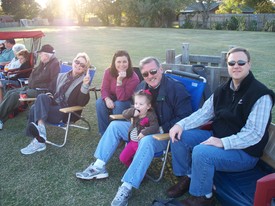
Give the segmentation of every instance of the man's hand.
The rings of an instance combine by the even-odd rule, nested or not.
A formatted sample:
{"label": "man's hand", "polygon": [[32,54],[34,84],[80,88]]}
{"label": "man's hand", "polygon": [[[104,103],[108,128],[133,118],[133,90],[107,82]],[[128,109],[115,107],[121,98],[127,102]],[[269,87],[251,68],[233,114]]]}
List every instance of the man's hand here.
{"label": "man's hand", "polygon": [[180,141],[181,135],[183,131],[182,127],[176,124],[169,130],[169,135],[172,141],[172,143],[177,142],[179,139]]}
{"label": "man's hand", "polygon": [[220,138],[218,138],[211,136],[211,137],[204,141],[199,144],[211,145],[216,147],[223,148],[223,144]]}

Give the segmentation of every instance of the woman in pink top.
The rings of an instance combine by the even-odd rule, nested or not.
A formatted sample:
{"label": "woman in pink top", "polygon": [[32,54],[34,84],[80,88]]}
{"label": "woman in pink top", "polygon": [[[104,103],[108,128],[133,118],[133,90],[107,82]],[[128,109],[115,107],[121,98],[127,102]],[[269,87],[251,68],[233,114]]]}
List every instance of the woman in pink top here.
{"label": "woman in pink top", "polygon": [[104,133],[109,124],[109,114],[121,114],[123,111],[131,106],[131,98],[133,94],[136,87],[140,81],[137,75],[132,68],[132,64],[131,59],[127,51],[119,50],[114,54],[110,68],[105,70],[102,82],[101,91],[101,97],[96,102],[96,109],[98,122],[98,126],[100,135]]}

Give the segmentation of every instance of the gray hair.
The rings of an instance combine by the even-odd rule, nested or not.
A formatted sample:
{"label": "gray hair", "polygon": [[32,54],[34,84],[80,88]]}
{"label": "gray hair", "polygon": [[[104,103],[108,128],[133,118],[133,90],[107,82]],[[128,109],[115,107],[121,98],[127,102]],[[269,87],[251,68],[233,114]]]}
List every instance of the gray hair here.
{"label": "gray hair", "polygon": [[17,53],[22,50],[27,48],[25,48],[25,45],[21,44],[15,44],[12,48],[12,50],[16,53]]}
{"label": "gray hair", "polygon": [[155,62],[158,68],[162,67],[161,66],[160,63],[158,59],[154,57],[145,57],[145,58],[141,60],[139,64],[140,70],[142,70],[143,66],[152,62]]}

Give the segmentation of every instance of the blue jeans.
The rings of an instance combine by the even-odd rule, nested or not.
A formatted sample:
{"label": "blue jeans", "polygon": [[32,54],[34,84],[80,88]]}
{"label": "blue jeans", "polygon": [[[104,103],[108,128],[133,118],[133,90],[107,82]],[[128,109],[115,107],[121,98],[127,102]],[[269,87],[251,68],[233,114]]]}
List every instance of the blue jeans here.
{"label": "blue jeans", "polygon": [[115,114],[122,114],[122,112],[126,109],[130,108],[131,104],[131,101],[116,101],[114,102],[115,106],[113,110],[108,109],[106,106],[105,101],[101,98],[100,98],[96,100],[96,113],[97,111],[98,126],[99,132],[102,136],[110,123],[109,117],[110,113]]}
{"label": "blue jeans", "polygon": [[[154,156],[155,153],[163,151],[166,148],[168,141],[159,141],[153,138],[151,134],[142,138],[139,142],[138,148],[131,164],[125,173],[122,179],[122,182],[126,182],[130,184],[134,187],[138,189]],[[122,121],[112,121],[105,132],[101,138],[94,155],[96,158],[101,160],[107,163],[112,156],[116,149],[121,139],[122,140],[128,142],[128,130],[130,126],[130,122]]]}
{"label": "blue jeans", "polygon": [[238,172],[247,170],[252,169],[257,164],[258,158],[253,157],[249,155],[241,149],[224,150],[223,148],[220,148],[213,146],[199,144],[203,141],[207,139],[212,135],[212,131],[195,129],[183,131],[180,141],[171,144],[173,171],[176,176],[182,176],[186,175],[191,174],[191,181],[189,191],[189,193],[195,196],[202,196],[208,194],[212,192],[213,182],[214,175],[215,171]]}

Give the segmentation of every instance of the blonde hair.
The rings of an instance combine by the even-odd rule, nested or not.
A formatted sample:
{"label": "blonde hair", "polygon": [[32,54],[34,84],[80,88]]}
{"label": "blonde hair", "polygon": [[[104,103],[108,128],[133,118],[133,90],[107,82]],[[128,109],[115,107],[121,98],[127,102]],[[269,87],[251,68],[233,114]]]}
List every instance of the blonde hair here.
{"label": "blonde hair", "polygon": [[74,59],[75,60],[81,57],[85,59],[86,61],[86,65],[88,69],[89,67],[90,69],[91,65],[90,59],[87,53],[83,52],[79,53],[78,53]]}

